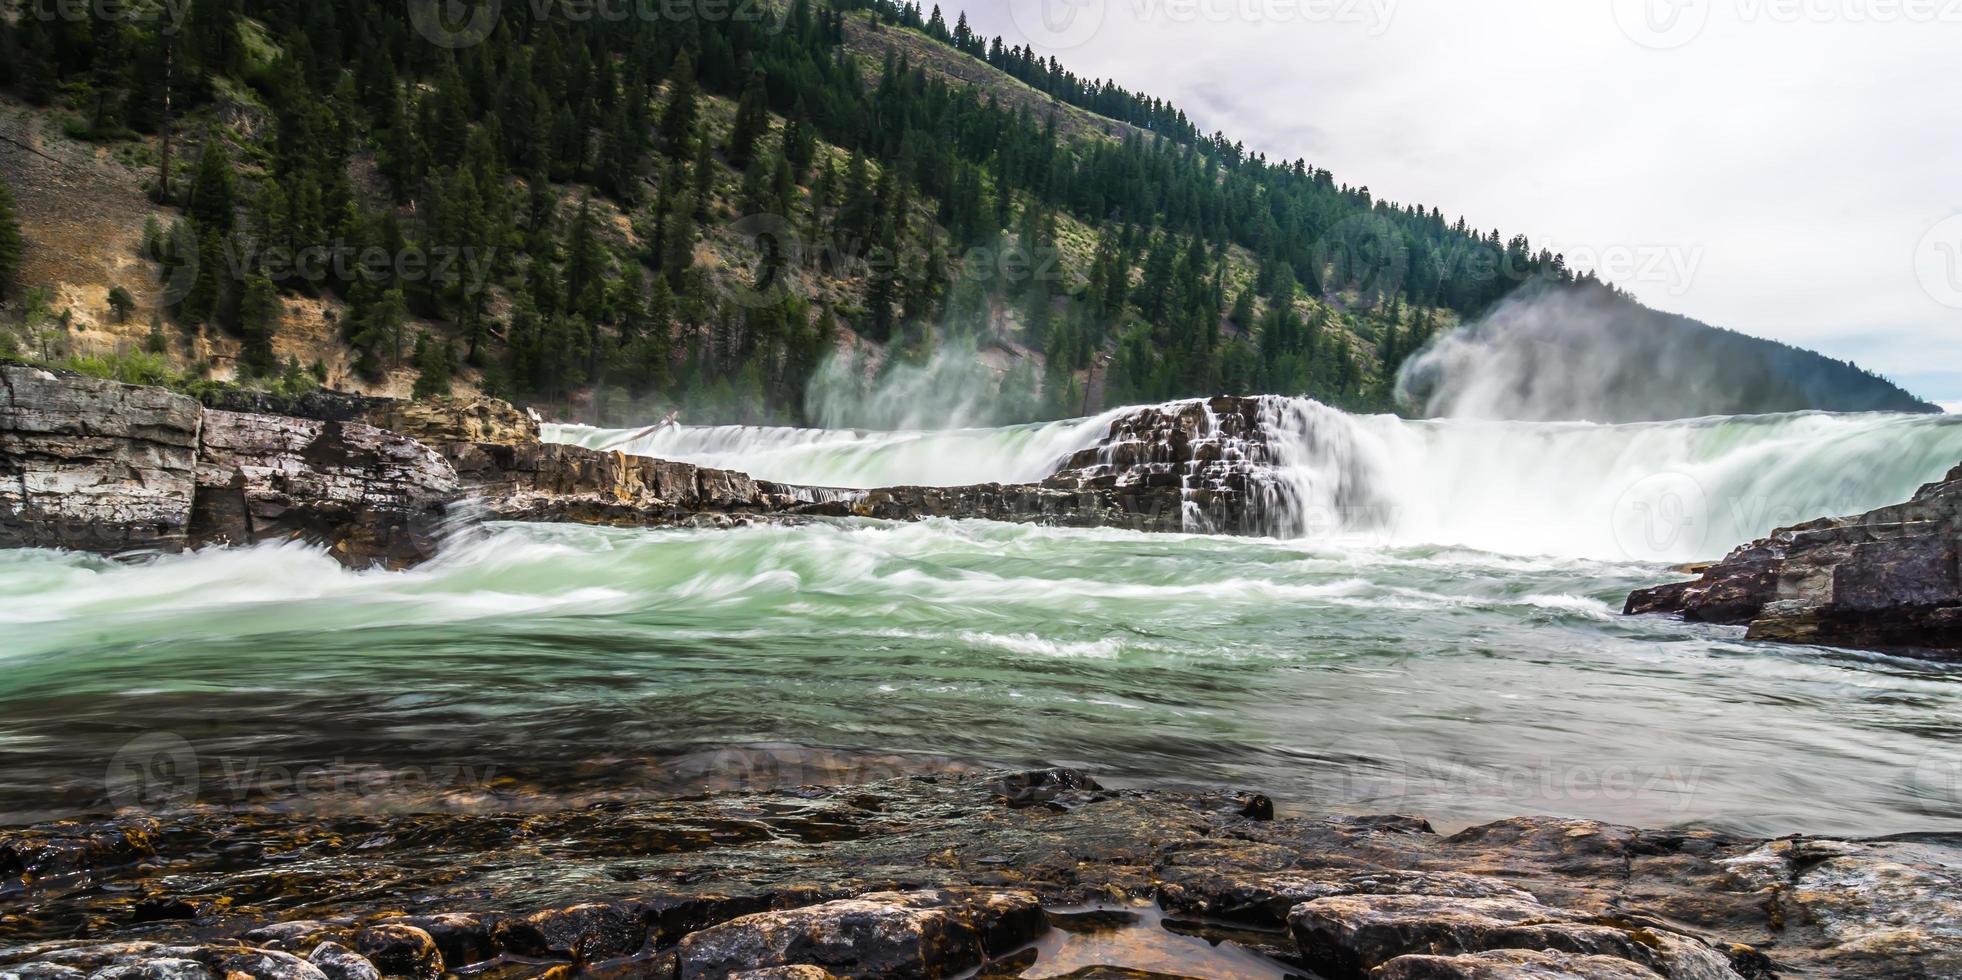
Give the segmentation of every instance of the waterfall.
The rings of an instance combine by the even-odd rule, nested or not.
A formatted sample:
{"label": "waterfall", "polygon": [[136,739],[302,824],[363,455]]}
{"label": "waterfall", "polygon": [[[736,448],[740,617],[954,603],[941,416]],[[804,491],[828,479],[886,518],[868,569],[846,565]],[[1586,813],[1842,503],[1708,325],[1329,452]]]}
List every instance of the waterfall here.
{"label": "waterfall", "polygon": [[[1369,547],[1457,546],[1502,553],[1674,562],[1713,558],[1770,530],[1820,517],[1859,513],[1900,501],[1962,461],[1962,416],[1802,413],[1627,424],[1405,419],[1348,414],[1305,398],[1259,398],[1255,425],[1217,416],[1205,401],[1116,410],[1093,418],[992,429],[896,432],[778,428],[670,426],[651,432],[548,425],[546,439],[729,468],[788,483],[847,488],[1041,481],[1087,450],[1119,483],[1171,478],[1182,484],[1188,528],[1196,532],[1219,530],[1203,501],[1209,491],[1228,489],[1253,496],[1261,534]],[[1128,437],[1112,440],[1113,422],[1150,411],[1201,414],[1188,433],[1189,451],[1176,459]]]}

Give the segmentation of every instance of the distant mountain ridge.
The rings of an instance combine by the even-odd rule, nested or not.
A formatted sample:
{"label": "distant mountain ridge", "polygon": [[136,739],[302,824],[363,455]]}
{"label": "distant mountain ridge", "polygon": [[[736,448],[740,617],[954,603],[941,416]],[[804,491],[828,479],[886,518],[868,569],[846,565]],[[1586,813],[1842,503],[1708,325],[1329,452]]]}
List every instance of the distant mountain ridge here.
{"label": "distant mountain ridge", "polygon": [[1802,411],[1939,413],[1941,408],[1856,365],[1792,346],[1711,326],[1688,317],[1649,309],[1624,293],[1598,282],[1566,283],[1539,282],[1522,287],[1477,322],[1442,336],[1403,364],[1398,385],[1400,402],[1417,414],[1458,417],[1634,422],[1723,415],[1754,415]]}

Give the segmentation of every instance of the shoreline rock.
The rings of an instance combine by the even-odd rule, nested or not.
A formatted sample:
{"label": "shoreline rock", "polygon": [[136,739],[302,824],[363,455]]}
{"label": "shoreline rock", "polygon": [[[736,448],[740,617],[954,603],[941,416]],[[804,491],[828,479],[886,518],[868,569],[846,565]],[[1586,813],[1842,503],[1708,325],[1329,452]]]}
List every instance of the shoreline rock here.
{"label": "shoreline rock", "polygon": [[1939,481],[1921,488],[1910,501],[1851,517],[1819,520],[1784,529],[1735,550],[1695,580],[1637,591],[1628,598],[1624,614],[1675,613],[1690,621],[1747,626],[1748,639],[1896,652],[1946,659],[1962,658],[1962,574],[1958,574],[1958,554],[1962,552],[1962,465]]}
{"label": "shoreline rock", "polygon": [[[291,807],[198,810],[0,831],[0,914],[9,925],[0,960],[3,980],[145,977],[222,980],[233,970],[263,980],[366,980],[458,974],[507,978],[802,976],[1020,976],[1085,935],[1109,967],[1204,978],[1259,956],[1279,975],[1312,970],[1326,979],[1567,977],[1585,980],[1761,980],[1781,976],[1933,980],[1962,974],[1962,837],[1938,834],[1864,842],[1793,838],[1767,842],[1705,831],[1653,831],[1548,817],[1508,819],[1443,837],[1414,817],[1270,817],[1246,794],[1109,790],[1077,771],[929,774],[854,785],[729,792],[514,814],[311,815]],[[1159,944],[1167,931],[1205,941],[1169,967]],[[140,911],[173,903],[187,914],[149,917]]]}

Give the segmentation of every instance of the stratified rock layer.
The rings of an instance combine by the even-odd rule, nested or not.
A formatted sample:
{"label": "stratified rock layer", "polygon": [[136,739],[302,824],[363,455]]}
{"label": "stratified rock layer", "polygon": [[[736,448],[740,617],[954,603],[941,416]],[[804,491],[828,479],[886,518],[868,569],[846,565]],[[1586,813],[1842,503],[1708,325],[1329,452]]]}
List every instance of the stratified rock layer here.
{"label": "stratified rock layer", "polygon": [[24,365],[0,365],[0,547],[53,547],[104,552],[150,549],[176,552],[186,545],[195,487],[193,478],[201,412],[195,400],[163,390],[85,378],[63,377]]}
{"label": "stratified rock layer", "polygon": [[1962,551],[1962,466],[1941,481],[1923,488],[1910,501],[1855,517],[1821,520],[1784,529],[1734,551],[1696,580],[1635,592],[1626,603],[1627,614],[1676,613],[1694,621],[1748,625],[1750,639],[1859,648],[1962,651],[1962,575],[1958,575],[1958,553]]}
{"label": "stratified rock layer", "polygon": [[214,411],[205,412],[196,470],[198,491],[192,531],[192,543],[244,545],[263,541],[296,539],[324,545],[343,563],[357,567],[378,564],[404,568],[433,556],[445,506],[459,490],[455,472],[445,459],[412,439],[358,422],[328,422]]}

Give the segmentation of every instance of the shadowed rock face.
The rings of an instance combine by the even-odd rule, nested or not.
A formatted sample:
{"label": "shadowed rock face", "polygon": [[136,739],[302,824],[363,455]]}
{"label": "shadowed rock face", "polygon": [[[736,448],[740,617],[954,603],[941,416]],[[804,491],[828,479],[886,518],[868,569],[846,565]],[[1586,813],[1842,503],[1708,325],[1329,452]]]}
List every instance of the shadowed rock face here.
{"label": "shadowed rock face", "polygon": [[445,507],[459,488],[452,466],[439,455],[411,439],[361,423],[316,421],[212,410],[205,413],[196,472],[198,488],[191,535],[192,543],[244,545],[271,540],[299,539],[323,545],[339,560],[353,568],[379,564],[401,568],[432,558]]}
{"label": "shadowed rock face", "polygon": [[201,410],[194,400],[165,391],[85,378],[62,377],[31,367],[0,364],[0,547],[53,547],[105,552],[150,549],[176,552],[186,545],[190,521]]}
{"label": "shadowed rock face", "polygon": [[[78,979],[115,965],[148,976],[223,979],[229,970],[279,980],[363,980],[455,974],[511,978],[727,977],[764,969],[788,976],[948,976],[980,966],[986,978],[1043,971],[1029,945],[1049,930],[1117,929],[1143,903],[1163,908],[1165,929],[1223,944],[1240,959],[1269,956],[1273,971],[1255,975],[1199,960],[1159,975],[1276,977],[1313,968],[1321,977],[1634,980],[1763,980],[1776,976],[1930,980],[1962,977],[1962,847],[1946,836],[1879,841],[1753,840],[1706,832],[1654,832],[1578,820],[1521,817],[1441,837],[1420,820],[1399,817],[1262,819],[1252,796],[1105,789],[1073,772],[917,776],[859,785],[732,793],[520,814],[311,815],[288,808],[225,808],[0,833],[0,977]],[[184,914],[153,919],[140,911],[174,903]]]}
{"label": "shadowed rock face", "polygon": [[1958,575],[1958,552],[1962,552],[1962,466],[1941,481],[1921,489],[1911,501],[1855,517],[1821,520],[1781,530],[1736,550],[1696,580],[1639,591],[1630,596],[1625,609],[1628,614],[1675,613],[1694,621],[1748,625],[1750,639],[1871,649],[1905,649],[1962,654],[1962,575]]}

